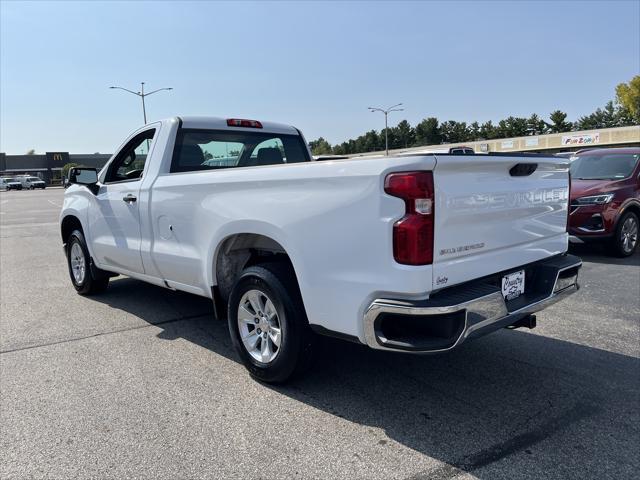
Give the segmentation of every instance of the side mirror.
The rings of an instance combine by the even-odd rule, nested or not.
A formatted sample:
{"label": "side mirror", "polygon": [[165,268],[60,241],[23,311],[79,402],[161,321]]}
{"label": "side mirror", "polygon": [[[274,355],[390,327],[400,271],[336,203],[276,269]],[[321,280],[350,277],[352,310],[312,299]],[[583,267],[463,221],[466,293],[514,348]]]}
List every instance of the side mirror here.
{"label": "side mirror", "polygon": [[83,185],[87,187],[92,193],[96,194],[98,189],[97,186],[98,178],[98,174],[97,169],[93,168],[81,167],[75,167],[69,170],[69,184],[74,184]]}

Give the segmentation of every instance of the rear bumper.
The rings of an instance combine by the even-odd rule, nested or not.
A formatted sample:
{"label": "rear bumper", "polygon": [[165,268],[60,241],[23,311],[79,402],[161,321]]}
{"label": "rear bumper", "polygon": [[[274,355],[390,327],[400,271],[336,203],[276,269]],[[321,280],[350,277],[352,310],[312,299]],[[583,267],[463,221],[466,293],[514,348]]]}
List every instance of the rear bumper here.
{"label": "rear bumper", "polygon": [[[367,345],[375,349],[424,353],[444,352],[455,348],[465,341],[517,323],[524,318],[551,305],[576,292],[579,288],[577,278],[582,262],[578,257],[566,254],[530,264],[442,290],[431,296],[428,300],[414,301],[391,299],[375,299],[364,314],[364,334]],[[522,269],[526,272],[525,293],[514,300],[505,301],[501,293],[500,282],[504,274]]]}

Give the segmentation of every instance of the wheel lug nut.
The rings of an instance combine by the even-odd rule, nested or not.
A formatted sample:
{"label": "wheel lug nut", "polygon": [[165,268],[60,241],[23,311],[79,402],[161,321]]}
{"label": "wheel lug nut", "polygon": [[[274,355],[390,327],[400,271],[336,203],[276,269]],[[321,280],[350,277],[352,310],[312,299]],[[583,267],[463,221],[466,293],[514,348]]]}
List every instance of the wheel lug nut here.
{"label": "wheel lug nut", "polygon": [[263,333],[262,332],[260,328],[257,328],[257,333],[259,334]]}
{"label": "wheel lug nut", "polygon": [[255,318],[254,321],[255,324],[258,324],[259,323],[259,319],[257,318]]}

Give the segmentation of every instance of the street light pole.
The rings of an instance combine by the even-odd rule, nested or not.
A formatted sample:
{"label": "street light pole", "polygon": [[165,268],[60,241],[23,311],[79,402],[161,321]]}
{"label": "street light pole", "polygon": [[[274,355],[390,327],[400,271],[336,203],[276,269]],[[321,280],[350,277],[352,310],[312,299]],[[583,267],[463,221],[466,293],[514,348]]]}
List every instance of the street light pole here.
{"label": "street light pole", "polygon": [[146,126],[147,123],[146,109],[145,102],[145,97],[157,92],[165,90],[172,90],[172,87],[168,87],[162,88],[146,93],[144,92],[144,88],[145,82],[141,82],[141,89],[138,93],[131,90],[122,87],[116,86],[110,86],[109,89],[120,89],[140,97],[142,102],[143,114],[144,122]]}
{"label": "street light pole", "polygon": [[146,110],[145,105],[145,101],[144,86],[145,82],[141,82],[141,92],[140,96],[142,101],[143,112],[144,122],[145,126],[147,123]]}
{"label": "street light pole", "polygon": [[404,104],[400,103],[395,105],[394,105],[385,109],[377,107],[367,107],[372,112],[378,111],[383,113],[385,117],[385,153],[388,157],[388,113],[398,111],[403,111],[403,108],[396,108]]}

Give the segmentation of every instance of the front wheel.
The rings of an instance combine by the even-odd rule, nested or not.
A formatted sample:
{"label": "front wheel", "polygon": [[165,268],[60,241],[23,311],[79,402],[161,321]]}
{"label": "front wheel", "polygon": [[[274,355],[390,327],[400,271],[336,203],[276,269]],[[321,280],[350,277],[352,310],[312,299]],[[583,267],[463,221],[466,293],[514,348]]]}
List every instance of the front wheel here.
{"label": "front wheel", "polygon": [[613,250],[618,256],[625,257],[632,255],[637,247],[638,239],[639,223],[638,216],[633,212],[626,212],[620,219],[616,228],[613,240]]}
{"label": "front wheel", "polygon": [[304,370],[310,365],[311,359],[313,333],[309,330],[308,322],[295,276],[291,268],[285,264],[276,263],[253,266],[244,270],[232,290],[228,305],[228,319],[230,332],[233,343],[245,366],[254,378],[269,383],[281,383]]}
{"label": "front wheel", "polygon": [[70,234],[67,244],[67,256],[69,272],[72,283],[77,292],[82,295],[89,295],[103,292],[108,286],[109,278],[108,273],[96,270],[96,276],[92,271],[90,263],[90,257],[82,231],[76,230]]}

